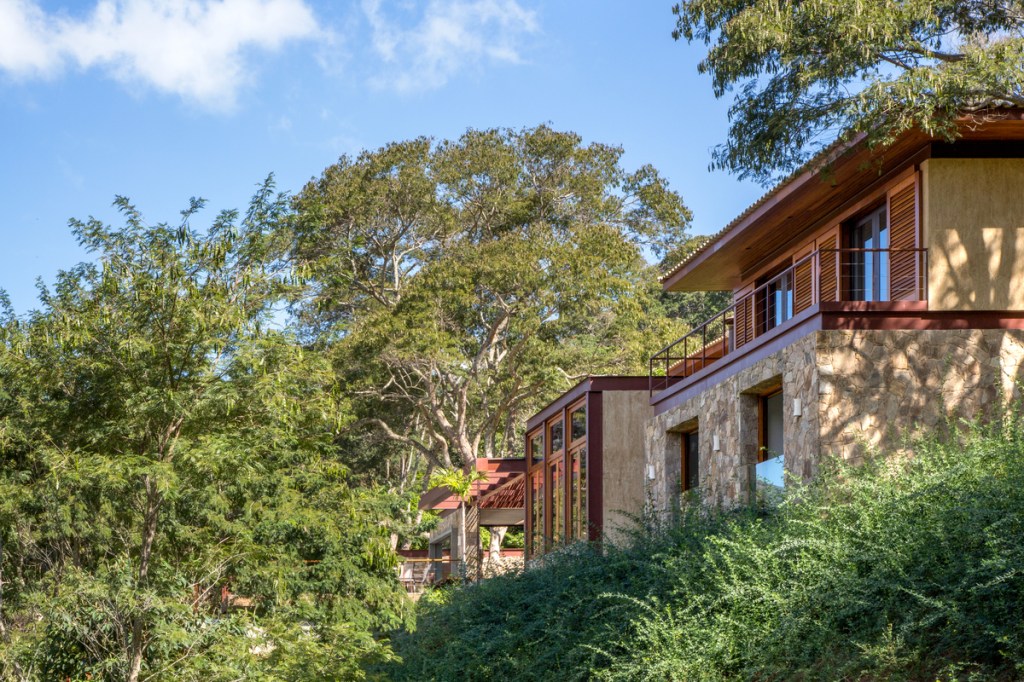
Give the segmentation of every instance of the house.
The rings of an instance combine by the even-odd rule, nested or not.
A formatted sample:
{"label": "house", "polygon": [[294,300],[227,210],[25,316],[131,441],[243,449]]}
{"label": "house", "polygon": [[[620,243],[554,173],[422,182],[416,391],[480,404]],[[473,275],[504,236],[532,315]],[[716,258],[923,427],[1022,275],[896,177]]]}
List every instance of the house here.
{"label": "house", "polygon": [[775,187],[662,279],[666,291],[732,291],[733,305],[650,358],[650,416],[643,441],[645,467],[651,470],[647,493],[656,509],[669,510],[686,488],[695,487],[706,504],[733,504],[747,500],[759,489],[812,478],[825,457],[834,455],[856,463],[872,449],[898,450],[905,435],[921,428],[941,428],[948,418],[984,416],[1017,393],[1024,359],[1024,122],[1021,111],[1005,110],[962,122],[962,138],[950,143],[911,131],[883,150],[871,150],[857,140],[831,152]]}
{"label": "house", "polygon": [[527,421],[524,498],[528,560],[566,542],[615,536],[615,526],[650,509],[666,513],[690,490],[706,504],[731,506],[815,475],[824,458],[834,456],[857,463],[873,448],[895,452],[915,430],[941,428],[951,420],[989,415],[1007,400],[1018,396],[1024,368],[1024,111],[1000,110],[963,122],[961,138],[952,143],[912,130],[884,149],[869,149],[860,138],[827,151],[767,193],[661,279],[666,291],[731,291],[733,304],[650,358],[648,377],[590,377],[564,393]]}
{"label": "house", "polygon": [[440,521],[429,537],[426,558],[428,568],[417,573],[412,565],[421,558],[411,555],[403,560],[403,568],[422,585],[439,583],[450,578],[475,580],[513,567],[522,560],[522,552],[512,552],[503,558],[500,546],[483,547],[480,540],[480,527],[503,528],[523,525],[525,521],[525,483],[526,461],[523,457],[509,458],[478,458],[463,470],[467,475],[480,474],[480,478],[472,483],[467,500],[462,499],[445,486],[435,486],[421,495],[418,509],[439,511]]}
{"label": "house", "polygon": [[651,415],[649,381],[647,377],[588,377],[550,403],[527,421],[525,449],[527,466],[525,491],[527,558],[536,557],[557,545],[578,540],[597,540],[604,534],[615,537],[617,526],[626,526],[631,515],[641,515],[644,507],[644,468],[642,443],[646,424]]}

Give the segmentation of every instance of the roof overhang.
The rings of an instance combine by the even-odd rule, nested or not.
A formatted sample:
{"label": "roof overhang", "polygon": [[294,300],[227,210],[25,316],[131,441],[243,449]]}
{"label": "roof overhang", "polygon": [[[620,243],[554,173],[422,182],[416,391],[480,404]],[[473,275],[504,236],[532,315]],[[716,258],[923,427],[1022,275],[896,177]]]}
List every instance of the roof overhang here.
{"label": "roof overhang", "polygon": [[[873,186],[892,178],[912,163],[917,163],[929,157],[935,138],[916,130],[904,134],[888,147],[871,149],[864,144],[862,135],[849,142],[834,147],[809,163],[767,193],[730,223],[699,250],[664,276],[661,281],[665,291],[733,291],[759,269],[802,238],[809,237],[818,229],[832,220]],[[961,126],[962,141],[1024,140],[1024,113],[1020,110],[1001,110],[981,122],[974,120]]]}
{"label": "roof overhang", "polygon": [[[500,508],[521,509],[525,507],[525,479],[526,465],[525,458],[477,458],[475,464],[476,471],[485,474],[486,480],[475,482],[470,489],[471,498],[483,508],[496,509]],[[429,489],[421,496],[418,507],[422,510],[448,510],[457,508],[460,501],[447,486],[440,486]]]}

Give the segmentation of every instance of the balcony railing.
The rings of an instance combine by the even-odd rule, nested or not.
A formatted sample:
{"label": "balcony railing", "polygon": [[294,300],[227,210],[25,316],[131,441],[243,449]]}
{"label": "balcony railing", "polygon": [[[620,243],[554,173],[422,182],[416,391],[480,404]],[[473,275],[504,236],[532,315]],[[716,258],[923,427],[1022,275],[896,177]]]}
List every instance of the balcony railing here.
{"label": "balcony railing", "polygon": [[859,301],[927,301],[927,249],[823,249],[809,254],[738,299],[730,306],[651,357],[649,363],[650,390],[652,394],[669,386],[675,380],[686,378],[755,341],[776,328],[787,326],[790,321],[808,309],[822,302]]}

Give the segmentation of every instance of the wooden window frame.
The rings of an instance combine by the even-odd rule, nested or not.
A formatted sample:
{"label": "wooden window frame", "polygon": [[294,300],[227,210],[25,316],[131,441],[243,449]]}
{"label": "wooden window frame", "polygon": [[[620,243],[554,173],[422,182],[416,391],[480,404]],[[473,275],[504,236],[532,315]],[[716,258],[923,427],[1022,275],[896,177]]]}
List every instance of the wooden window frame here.
{"label": "wooden window frame", "polygon": [[[700,463],[699,451],[700,431],[698,426],[681,433],[681,469],[682,473],[681,482],[681,489],[683,493],[693,490],[699,487],[700,483],[699,479]],[[698,442],[697,463],[697,485],[689,486],[690,474],[688,462],[690,452],[689,447],[689,439],[693,434],[697,434]]]}
{"label": "wooden window frame", "polygon": [[783,387],[780,385],[770,389],[758,396],[758,446],[757,451],[756,464],[762,463],[768,460],[766,439],[767,435],[767,400],[783,393]]}

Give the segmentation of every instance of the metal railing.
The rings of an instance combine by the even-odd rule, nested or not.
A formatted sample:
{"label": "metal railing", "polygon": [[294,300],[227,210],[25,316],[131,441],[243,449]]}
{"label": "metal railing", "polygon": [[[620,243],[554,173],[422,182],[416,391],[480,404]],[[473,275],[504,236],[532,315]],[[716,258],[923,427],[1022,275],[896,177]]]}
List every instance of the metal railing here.
{"label": "metal railing", "polygon": [[746,346],[775,328],[786,326],[793,318],[821,302],[860,301],[927,301],[927,248],[910,249],[823,249],[808,254],[755,288],[681,338],[658,351],[649,361],[649,381],[651,394],[691,375]]}

